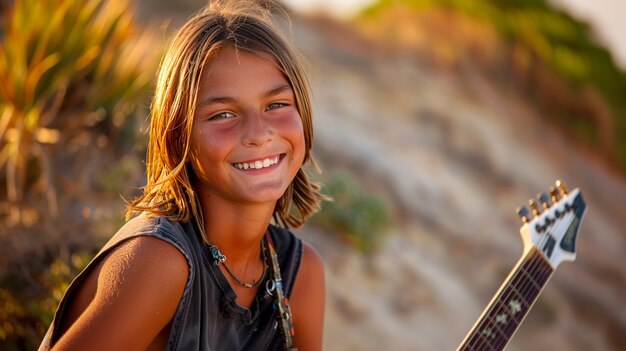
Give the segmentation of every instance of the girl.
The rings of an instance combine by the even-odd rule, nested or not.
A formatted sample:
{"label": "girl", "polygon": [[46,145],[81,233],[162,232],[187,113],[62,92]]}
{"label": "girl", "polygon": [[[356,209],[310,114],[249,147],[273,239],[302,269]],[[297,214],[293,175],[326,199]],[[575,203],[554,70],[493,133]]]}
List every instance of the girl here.
{"label": "girl", "polygon": [[214,2],[184,25],[175,36],[162,61],[151,111],[151,126],[147,162],[147,183],[143,195],[129,204],[129,214],[140,213],[124,225],[68,288],[40,350],[273,350],[297,348],[301,351],[321,349],[324,305],[324,280],[323,265],[316,251],[284,228],[300,225],[316,211],[323,197],[317,185],[309,181],[302,167],[310,158],[312,127],[308,84],[293,49],[270,23],[267,9],[258,5],[237,5]]}

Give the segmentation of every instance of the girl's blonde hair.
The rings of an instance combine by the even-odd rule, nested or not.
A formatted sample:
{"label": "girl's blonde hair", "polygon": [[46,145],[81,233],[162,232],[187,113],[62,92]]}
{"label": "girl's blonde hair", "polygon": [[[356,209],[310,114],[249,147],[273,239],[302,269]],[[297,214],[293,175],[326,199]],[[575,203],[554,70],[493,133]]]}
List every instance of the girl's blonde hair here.
{"label": "girl's blonde hair", "polygon": [[[148,183],[143,189],[143,194],[128,204],[127,218],[138,212],[145,212],[154,216],[165,216],[174,221],[186,222],[193,218],[203,222],[198,199],[191,182],[192,170],[189,165],[191,133],[193,125],[197,98],[203,71],[220,49],[226,45],[233,45],[236,49],[258,54],[268,54],[274,58],[293,89],[297,107],[303,123],[305,146],[304,164],[312,160],[310,153],[313,135],[309,86],[299,59],[291,45],[281,36],[270,20],[271,13],[278,8],[272,1],[252,2],[212,1],[206,8],[192,17],[175,35],[160,64],[155,93],[151,106],[151,121],[146,170]],[[326,198],[320,193],[320,186],[310,180],[301,167],[291,184],[277,203],[274,212],[275,222],[286,227],[297,227],[318,210],[321,201]]]}

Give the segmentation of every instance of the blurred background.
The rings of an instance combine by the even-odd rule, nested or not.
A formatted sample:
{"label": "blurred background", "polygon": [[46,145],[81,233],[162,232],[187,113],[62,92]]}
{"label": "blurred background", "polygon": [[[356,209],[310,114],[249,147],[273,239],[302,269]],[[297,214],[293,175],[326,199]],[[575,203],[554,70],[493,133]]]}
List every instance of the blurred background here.
{"label": "blurred background", "polygon": [[[513,210],[560,179],[583,191],[589,208],[577,242],[577,261],[560,267],[506,350],[624,350],[626,344],[626,45],[621,35],[626,29],[618,17],[626,10],[618,0],[588,2],[572,0],[429,0],[307,1],[291,0],[284,3],[292,21],[278,23],[305,56],[314,94],[315,155],[324,172],[316,176],[335,199],[297,233],[316,247],[325,260],[327,275],[325,350],[454,350],[521,255],[520,224]],[[123,222],[124,200],[135,196],[143,183],[148,111],[157,63],[172,32],[206,2],[199,0],[0,0],[0,350],[36,350],[67,285]]]}

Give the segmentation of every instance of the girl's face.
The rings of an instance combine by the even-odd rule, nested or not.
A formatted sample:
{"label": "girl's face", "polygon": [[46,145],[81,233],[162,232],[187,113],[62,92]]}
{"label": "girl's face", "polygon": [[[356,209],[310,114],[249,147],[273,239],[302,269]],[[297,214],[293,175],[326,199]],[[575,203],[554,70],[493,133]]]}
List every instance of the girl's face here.
{"label": "girl's face", "polygon": [[196,189],[201,196],[217,197],[233,203],[269,203],[277,201],[283,194],[303,163],[305,152],[303,125],[296,104],[294,93],[288,81],[272,59],[244,51],[236,51],[231,45],[222,48],[209,64],[202,77],[191,138],[192,164],[199,180]]}

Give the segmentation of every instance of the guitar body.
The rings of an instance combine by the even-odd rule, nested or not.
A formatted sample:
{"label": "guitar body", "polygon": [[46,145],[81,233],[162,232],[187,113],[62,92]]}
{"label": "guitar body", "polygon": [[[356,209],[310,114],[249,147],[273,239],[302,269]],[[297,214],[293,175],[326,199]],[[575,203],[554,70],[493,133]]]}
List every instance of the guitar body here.
{"label": "guitar body", "polygon": [[557,186],[550,189],[550,195],[543,193],[538,196],[538,202],[529,199],[530,213],[525,207],[517,210],[523,222],[520,231],[524,245],[522,256],[456,351],[502,351],[519,327],[550,278],[560,263],[564,261],[573,261],[575,257],[575,243],[580,224],[586,208],[582,195],[578,189],[568,192],[564,184],[557,180]]}

